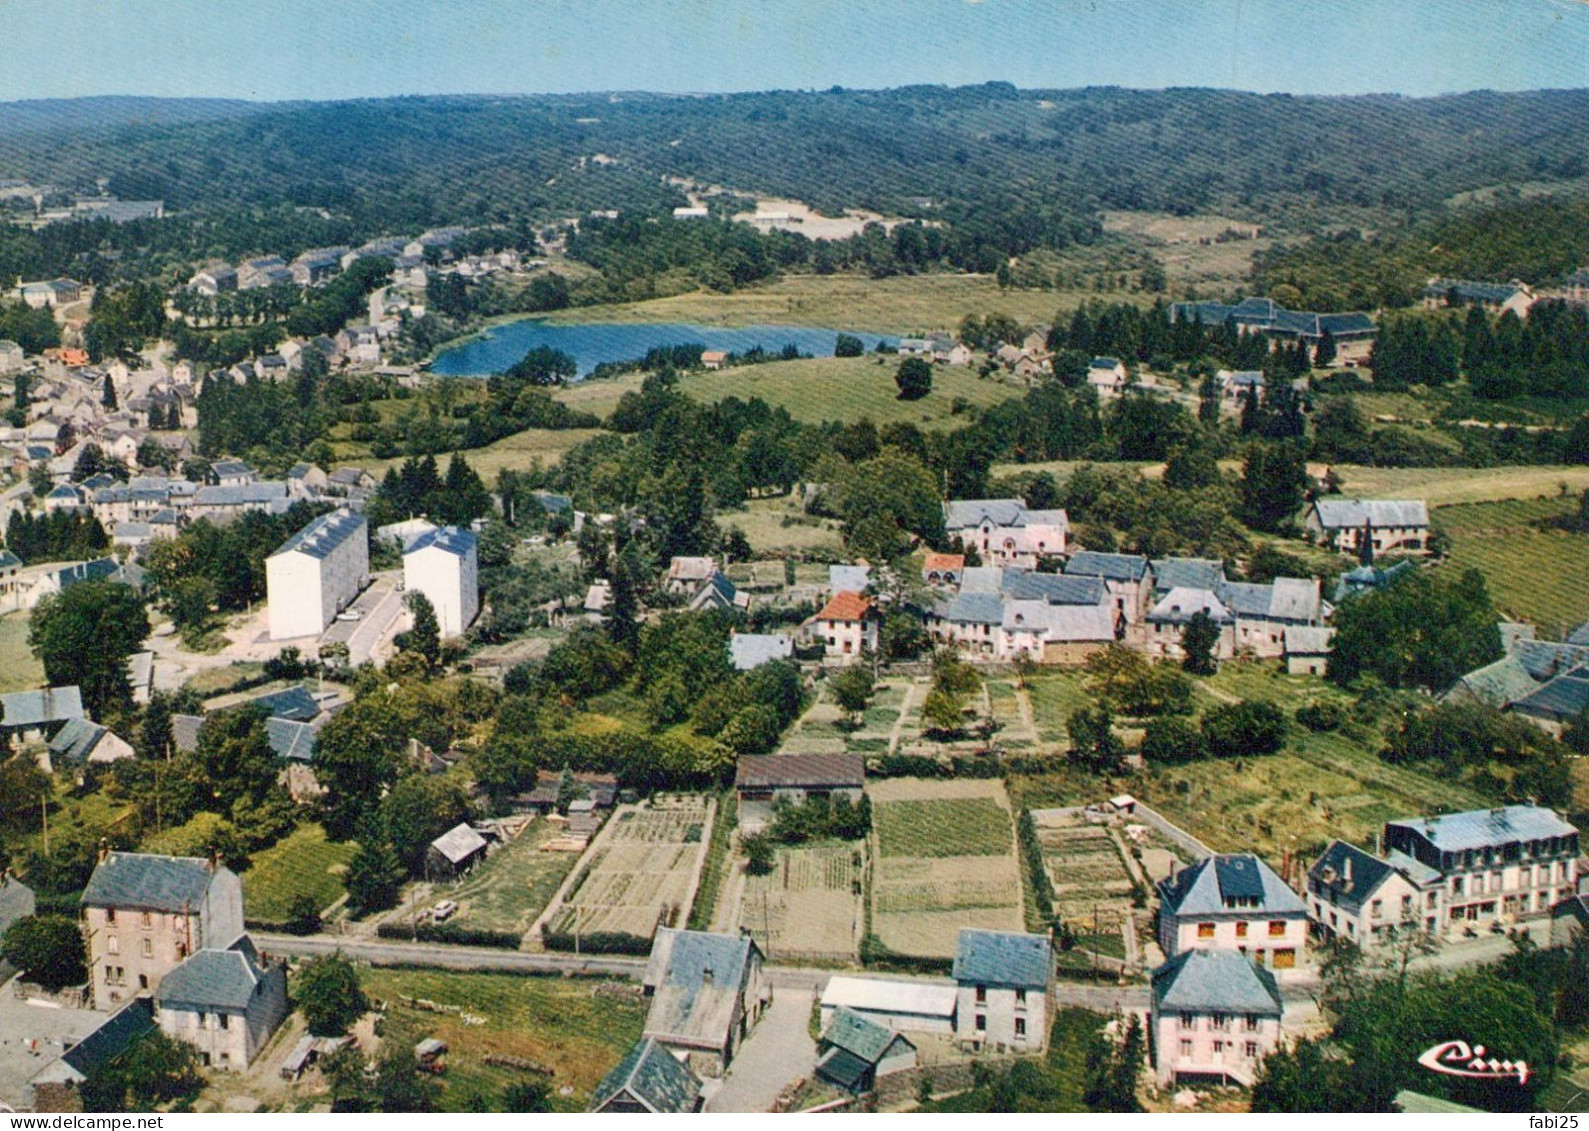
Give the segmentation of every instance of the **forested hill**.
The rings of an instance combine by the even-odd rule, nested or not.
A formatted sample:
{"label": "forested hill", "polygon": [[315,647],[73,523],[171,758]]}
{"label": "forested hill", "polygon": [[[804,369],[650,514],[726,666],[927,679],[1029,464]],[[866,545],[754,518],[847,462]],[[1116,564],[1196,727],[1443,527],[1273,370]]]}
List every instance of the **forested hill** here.
{"label": "forested hill", "polygon": [[1219,207],[1263,214],[1289,205],[1412,210],[1455,192],[1510,181],[1584,177],[1583,123],[1589,120],[1589,91],[1468,94],[1429,99],[1395,97],[1311,98],[1195,89],[1030,91],[992,84],[966,88],[916,87],[885,91],[780,92],[715,96],[598,95],[543,97],[434,97],[291,105],[111,99],[0,105],[0,175],[80,188],[103,176],[124,197],[160,197],[179,208],[234,202],[317,204],[359,213],[396,209],[407,222],[469,221],[597,207],[659,207],[680,201],[658,181],[663,173],[798,197],[825,208],[856,207],[948,219],[1013,209],[1049,243],[1098,207],[1193,211]]}
{"label": "forested hill", "polygon": [[[52,141],[67,133],[84,133],[101,136],[133,127],[168,126],[239,117],[283,109],[282,103],[275,105],[238,100],[189,98],[159,98],[132,96],[98,96],[76,99],[31,100],[0,103],[0,139],[29,134],[42,134]],[[0,150],[0,165],[8,159]]]}

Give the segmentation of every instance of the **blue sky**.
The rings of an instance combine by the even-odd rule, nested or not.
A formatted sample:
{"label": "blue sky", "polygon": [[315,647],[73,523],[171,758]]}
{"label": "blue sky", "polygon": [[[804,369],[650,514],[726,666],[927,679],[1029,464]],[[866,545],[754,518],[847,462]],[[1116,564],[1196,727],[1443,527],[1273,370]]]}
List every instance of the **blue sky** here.
{"label": "blue sky", "polygon": [[599,90],[707,91],[1009,81],[1023,87],[1070,87],[1101,84],[1148,88],[1195,85],[1253,90],[1343,94],[1388,91],[1420,95],[1466,90],[1589,86],[1589,3],[1584,0],[435,0],[0,0],[0,100],[104,94],[310,99],[458,92],[561,92]]}

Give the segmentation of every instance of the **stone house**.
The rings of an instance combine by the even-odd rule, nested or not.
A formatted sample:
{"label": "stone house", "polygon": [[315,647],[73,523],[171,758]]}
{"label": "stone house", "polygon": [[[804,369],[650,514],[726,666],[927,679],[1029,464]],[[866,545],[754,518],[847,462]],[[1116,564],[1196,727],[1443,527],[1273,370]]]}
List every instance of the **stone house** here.
{"label": "stone house", "polygon": [[1309,912],[1321,936],[1327,940],[1342,938],[1368,950],[1384,942],[1391,932],[1423,931],[1435,935],[1442,919],[1441,900],[1444,886],[1438,872],[1396,850],[1382,858],[1338,839],[1329,845],[1307,874],[1307,897]]}
{"label": "stone house", "polygon": [[881,615],[872,599],[855,592],[838,592],[833,595],[822,609],[802,626],[803,634],[827,647],[827,658],[846,664],[855,663],[863,653],[876,653]]}
{"label": "stone house", "polygon": [[288,1013],[286,965],[263,959],[246,933],[224,948],[202,947],[163,977],[155,997],[160,1030],[197,1048],[202,1065],[241,1072],[250,1066]]}
{"label": "stone house", "polygon": [[847,1009],[839,1008],[826,1023],[818,1047],[818,1058],[815,1070],[816,1075],[853,1093],[860,1094],[873,1091],[879,1077],[916,1067],[917,1047],[900,1033]]}
{"label": "stone house", "polygon": [[946,534],[968,548],[975,548],[986,565],[1017,565],[1034,568],[1041,557],[1058,557],[1066,553],[1069,531],[1068,516],[1064,510],[1030,510],[1020,499],[952,500],[943,504]]}
{"label": "stone house", "polygon": [[654,1039],[645,1038],[635,1044],[620,1062],[602,1080],[594,1090],[588,1111],[596,1113],[634,1113],[677,1114],[697,1112],[701,1105],[701,1082],[687,1065]]}
{"label": "stone house", "polygon": [[138,993],[158,990],[162,978],[199,948],[231,945],[244,931],[241,883],[234,872],[213,860],[110,851],[101,858],[81,898],[84,928],[88,941],[90,975],[97,1007],[106,1009]]}
{"label": "stone house", "polygon": [[1105,583],[1119,613],[1127,626],[1141,623],[1151,605],[1154,588],[1152,567],[1148,559],[1138,555],[1107,553],[1083,550],[1073,553],[1065,565],[1065,575],[1070,576],[1089,576],[1101,578]]}
{"label": "stone house", "polygon": [[1386,553],[1427,553],[1430,525],[1427,507],[1423,500],[1367,500],[1332,498],[1318,498],[1308,511],[1304,523],[1308,535],[1317,543],[1337,552],[1357,554],[1361,552],[1365,538],[1370,542],[1375,557]]}
{"label": "stone house", "polygon": [[643,990],[652,999],[642,1035],[663,1045],[700,1076],[722,1076],[772,998],[772,989],[763,972],[764,956],[750,937],[658,927],[643,980]]}
{"label": "stone house", "polygon": [[1049,1001],[1053,980],[1053,954],[1048,936],[966,928],[959,933],[952,969],[956,990],[955,1038],[963,1045],[988,1051],[1038,1052],[1047,1046]]}

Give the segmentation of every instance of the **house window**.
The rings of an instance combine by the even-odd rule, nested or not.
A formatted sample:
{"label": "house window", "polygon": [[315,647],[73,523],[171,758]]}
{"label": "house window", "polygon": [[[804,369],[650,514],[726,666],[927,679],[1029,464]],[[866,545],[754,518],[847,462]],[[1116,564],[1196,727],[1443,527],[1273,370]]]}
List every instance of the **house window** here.
{"label": "house window", "polygon": [[146,911],[141,913],[141,927],[148,928],[152,926],[152,916],[150,912]]}
{"label": "house window", "polygon": [[1371,918],[1377,919],[1382,916],[1382,900],[1376,899],[1371,902],[1371,911],[1370,909]]}
{"label": "house window", "polygon": [[1244,1047],[1245,1057],[1250,1060],[1258,1058],[1258,1047],[1256,1042],[1248,1041]]}
{"label": "house window", "polygon": [[119,936],[111,935],[107,937],[107,953],[113,955],[119,954]]}
{"label": "house window", "polygon": [[107,925],[116,925],[116,912],[114,908],[110,908],[105,910],[105,921]]}
{"label": "house window", "polygon": [[1286,922],[1277,920],[1275,921],[1270,921],[1268,925],[1268,933],[1270,937],[1283,937],[1286,932]]}
{"label": "house window", "polygon": [[1452,881],[1452,895],[1460,895],[1464,894],[1464,881],[1462,877],[1455,877]]}
{"label": "house window", "polygon": [[1019,1039],[1026,1037],[1026,1022],[1025,1018],[1016,1017],[1014,1021],[1014,1036]]}
{"label": "house window", "polygon": [[146,938],[142,940],[142,951],[143,957],[152,958],[153,954],[153,944],[151,939]]}
{"label": "house window", "polygon": [[986,1019],[986,1015],[977,1013],[974,1017],[974,1031],[978,1033],[985,1033],[987,1026]]}
{"label": "house window", "polygon": [[1189,1059],[1192,1055],[1193,1046],[1192,1041],[1183,1039],[1180,1043],[1180,1054],[1183,1059]]}
{"label": "house window", "polygon": [[1191,1030],[1195,1029],[1195,1017],[1192,1012],[1182,1011],[1179,1016],[1179,1020],[1180,1028],[1184,1030]]}
{"label": "house window", "polygon": [[1215,923],[1199,923],[1197,927],[1197,937],[1200,939],[1212,939],[1215,935]]}
{"label": "house window", "polygon": [[218,1020],[218,1028],[223,1031],[229,1030],[229,1015],[225,1014],[219,1014],[217,1018]]}
{"label": "house window", "polygon": [[1015,992],[1015,1004],[1017,1008],[1024,1008],[1027,1003],[1027,992],[1023,989],[1017,989]]}
{"label": "house window", "polygon": [[985,1005],[987,1001],[987,986],[978,984],[975,988],[975,1003],[979,1005]]}
{"label": "house window", "polygon": [[1211,1018],[1211,1024],[1212,1028],[1218,1031],[1228,1031],[1230,1027],[1230,1016],[1222,1013],[1214,1013]]}
{"label": "house window", "polygon": [[1249,923],[1245,921],[1239,921],[1236,925],[1236,929],[1235,933],[1238,938],[1244,938],[1248,936]]}
{"label": "house window", "polygon": [[1255,1014],[1249,1013],[1245,1015],[1244,1021],[1245,1029],[1250,1032],[1254,1032],[1258,1030],[1259,1026],[1259,1017]]}

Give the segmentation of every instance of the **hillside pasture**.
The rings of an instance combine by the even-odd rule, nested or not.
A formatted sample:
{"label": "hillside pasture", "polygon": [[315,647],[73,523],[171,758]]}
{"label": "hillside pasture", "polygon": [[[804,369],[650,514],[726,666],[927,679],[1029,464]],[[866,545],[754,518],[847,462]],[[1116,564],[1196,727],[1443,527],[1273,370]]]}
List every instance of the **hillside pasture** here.
{"label": "hillside pasture", "polygon": [[1014,851],[1013,821],[1002,781],[885,779],[867,784],[873,807],[876,860],[872,888],[872,933],[888,951],[905,955],[942,959],[952,957],[961,927],[1018,931],[1023,929],[1021,879]]}

